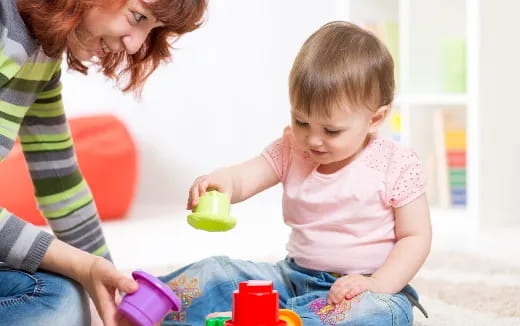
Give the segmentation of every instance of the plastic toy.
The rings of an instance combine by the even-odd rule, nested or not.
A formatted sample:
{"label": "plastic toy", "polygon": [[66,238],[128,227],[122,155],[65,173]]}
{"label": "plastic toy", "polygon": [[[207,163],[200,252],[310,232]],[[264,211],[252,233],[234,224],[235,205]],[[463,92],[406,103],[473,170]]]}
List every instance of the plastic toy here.
{"label": "plastic toy", "polygon": [[303,324],[298,315],[292,311],[286,309],[278,310],[279,302],[277,290],[273,290],[273,285],[272,281],[251,280],[246,282],[239,283],[239,289],[233,293],[233,306],[232,319],[224,322],[223,326],[302,326]]}
{"label": "plastic toy", "polygon": [[301,318],[294,311],[287,309],[280,309],[279,312],[279,318],[287,323],[287,326],[303,326],[303,324]]}
{"label": "plastic toy", "polygon": [[125,295],[119,307],[119,312],[134,326],[152,326],[157,324],[166,314],[169,310],[178,311],[182,308],[182,302],[173,292],[168,286],[155,277],[142,271],[134,271],[132,274],[133,278],[137,281],[139,286],[138,290],[133,293]]}
{"label": "plastic toy", "polygon": [[227,194],[213,190],[207,192],[202,196],[199,199],[198,205],[192,209],[193,213],[189,215],[187,219],[189,224],[195,228],[212,232],[227,231],[233,228],[236,224],[236,219],[230,216],[230,201]]}
{"label": "plastic toy", "polygon": [[231,319],[231,317],[217,317],[213,318],[210,318],[206,319],[205,326],[224,326],[224,322]]}

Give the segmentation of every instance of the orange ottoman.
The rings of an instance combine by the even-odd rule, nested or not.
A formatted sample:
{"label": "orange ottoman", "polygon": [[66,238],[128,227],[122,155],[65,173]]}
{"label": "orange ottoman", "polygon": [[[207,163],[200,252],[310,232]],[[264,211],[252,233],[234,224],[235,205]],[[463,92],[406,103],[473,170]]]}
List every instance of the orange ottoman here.
{"label": "orange ottoman", "polygon": [[[83,175],[89,185],[94,197],[101,220],[110,220],[124,217],[127,212],[134,197],[137,181],[137,153],[135,144],[123,122],[111,115],[97,115],[88,117],[74,118],[69,121],[77,157]],[[42,225],[46,223],[38,209],[33,187],[20,144],[17,142],[8,156],[0,164],[0,179],[2,183],[0,190],[0,205],[21,218],[33,224]]]}

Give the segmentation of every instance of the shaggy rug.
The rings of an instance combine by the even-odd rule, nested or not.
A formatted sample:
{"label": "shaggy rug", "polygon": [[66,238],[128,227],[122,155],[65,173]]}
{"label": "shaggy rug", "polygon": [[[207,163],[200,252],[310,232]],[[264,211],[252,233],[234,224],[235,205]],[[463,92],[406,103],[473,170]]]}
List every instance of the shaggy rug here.
{"label": "shaggy rug", "polygon": [[469,253],[457,253],[437,251],[433,251],[428,258],[422,269],[411,283],[421,295],[421,302],[429,314],[428,320],[415,308],[415,326],[434,325],[520,325],[520,265],[502,260],[490,259],[480,255]]}

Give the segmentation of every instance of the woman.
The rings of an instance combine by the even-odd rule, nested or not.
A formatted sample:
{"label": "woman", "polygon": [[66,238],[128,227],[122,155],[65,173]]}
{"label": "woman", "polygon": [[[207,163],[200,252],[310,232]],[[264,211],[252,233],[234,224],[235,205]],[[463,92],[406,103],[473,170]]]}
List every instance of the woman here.
{"label": "woman", "polygon": [[65,52],[69,67],[86,74],[89,66],[95,65],[107,76],[117,81],[123,91],[133,91],[138,94],[147,78],[160,63],[171,58],[171,40],[199,27],[207,5],[204,0],[1,0],[0,6],[0,160],[7,156],[18,136],[22,145],[40,209],[47,219],[57,238],[27,223],[0,206],[0,325],[86,325],[90,323],[88,301],[81,288],[85,288],[93,300],[106,325],[116,325],[116,291],[133,292],[138,286],[133,280],[119,273],[112,265],[92,196],[79,171],[61,101],[60,62]]}

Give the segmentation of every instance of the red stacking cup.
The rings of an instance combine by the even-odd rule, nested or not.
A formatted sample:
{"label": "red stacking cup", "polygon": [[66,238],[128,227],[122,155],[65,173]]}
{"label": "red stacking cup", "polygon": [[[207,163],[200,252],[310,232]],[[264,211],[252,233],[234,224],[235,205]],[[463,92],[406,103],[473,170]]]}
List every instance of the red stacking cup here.
{"label": "red stacking cup", "polygon": [[232,320],[225,321],[225,326],[286,326],[287,322],[279,319],[279,307],[278,292],[274,290],[272,281],[251,280],[239,283],[239,289],[233,293],[233,305]]}

